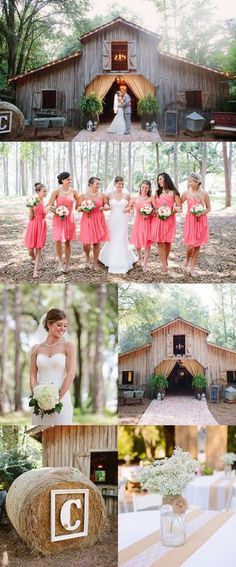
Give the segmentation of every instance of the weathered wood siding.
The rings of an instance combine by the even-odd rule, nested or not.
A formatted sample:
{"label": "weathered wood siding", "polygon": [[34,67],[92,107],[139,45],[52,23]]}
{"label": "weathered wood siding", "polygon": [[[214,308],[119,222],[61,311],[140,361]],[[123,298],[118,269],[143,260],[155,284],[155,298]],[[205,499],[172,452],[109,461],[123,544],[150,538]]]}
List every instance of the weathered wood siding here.
{"label": "weathered wood siding", "polygon": [[117,430],[116,426],[85,426],[58,426],[44,430],[42,436],[43,460],[43,466],[48,467],[72,467],[79,468],[89,479],[90,475],[90,452],[95,451],[104,450],[117,451]]}
{"label": "weathered wood siding", "polygon": [[192,327],[181,321],[176,321],[169,325],[162,328],[162,329],[154,331],[152,335],[151,362],[153,369],[164,359],[173,357],[173,335],[185,335],[186,339],[186,354],[183,358],[187,357],[195,359],[204,367],[206,367],[208,362],[207,343],[207,334],[199,329]]}
{"label": "weathered wood siding", "polygon": [[226,372],[232,370],[236,371],[236,353],[232,352],[222,349],[220,349],[210,343],[208,346],[208,374],[210,383],[217,383],[221,385],[227,385],[227,376]]}
{"label": "weathered wood siding", "polygon": [[122,384],[122,371],[134,370],[134,382],[135,386],[140,386],[147,383],[148,378],[152,373],[150,361],[150,347],[144,347],[144,348],[124,355],[120,355],[119,360],[119,383]]}

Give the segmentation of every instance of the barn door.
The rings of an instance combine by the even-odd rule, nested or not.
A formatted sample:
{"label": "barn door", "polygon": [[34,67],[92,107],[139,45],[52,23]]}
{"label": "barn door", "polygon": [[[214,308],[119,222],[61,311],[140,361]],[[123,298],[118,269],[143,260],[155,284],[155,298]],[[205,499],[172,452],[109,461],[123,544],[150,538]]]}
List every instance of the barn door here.
{"label": "barn door", "polygon": [[207,108],[211,108],[210,97],[211,97],[210,92],[202,92],[202,105],[203,109]]}
{"label": "barn door", "polygon": [[168,357],[172,357],[173,355],[173,335],[169,334],[167,336],[167,355]]}
{"label": "barn door", "polygon": [[32,108],[33,110],[37,110],[41,109],[42,103],[42,92],[40,91],[36,91],[32,93]]}
{"label": "barn door", "polygon": [[193,345],[192,344],[192,335],[190,334],[186,334],[186,355],[188,356],[192,356]]}
{"label": "barn door", "polygon": [[137,56],[136,41],[129,41],[128,44],[128,70],[136,70],[137,66]]}
{"label": "barn door", "polygon": [[111,70],[112,65],[111,48],[111,41],[104,41],[103,44],[103,70],[106,71]]}
{"label": "barn door", "polygon": [[178,91],[177,94],[177,103],[182,104],[180,105],[186,106],[186,98],[185,91]]}
{"label": "barn door", "polygon": [[74,453],[73,456],[73,466],[74,468],[78,468],[87,478],[90,478],[90,467],[91,461],[89,452],[85,453]]}

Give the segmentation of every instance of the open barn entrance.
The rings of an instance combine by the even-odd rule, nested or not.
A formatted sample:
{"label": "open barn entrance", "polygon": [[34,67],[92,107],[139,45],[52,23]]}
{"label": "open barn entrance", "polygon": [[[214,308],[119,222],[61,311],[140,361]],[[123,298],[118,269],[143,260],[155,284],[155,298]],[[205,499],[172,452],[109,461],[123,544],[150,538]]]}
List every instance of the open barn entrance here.
{"label": "open barn entrance", "polygon": [[[104,98],[104,111],[101,117],[101,122],[105,123],[109,123],[113,121],[114,115],[113,106],[115,93],[119,90],[120,87],[116,80],[115,80],[107,93]],[[132,118],[132,122],[136,122],[140,120],[137,113],[137,109],[138,99],[135,95],[130,87],[123,82],[126,86],[127,92],[131,98]]]}
{"label": "open barn entrance", "polygon": [[168,378],[169,387],[168,388],[167,393],[173,395],[178,395],[182,394],[184,395],[189,394],[193,395],[192,385],[191,387],[192,379],[192,375],[182,363],[181,361],[178,361],[169,375]]}

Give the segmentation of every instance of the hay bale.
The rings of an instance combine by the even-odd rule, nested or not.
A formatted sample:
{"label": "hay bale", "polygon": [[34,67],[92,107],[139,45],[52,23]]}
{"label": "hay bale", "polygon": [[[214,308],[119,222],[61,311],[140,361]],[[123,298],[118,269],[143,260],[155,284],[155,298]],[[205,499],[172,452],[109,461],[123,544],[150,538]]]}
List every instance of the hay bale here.
{"label": "hay bale", "polygon": [[[82,548],[90,546],[96,542],[104,531],[107,524],[105,505],[102,496],[94,484],[78,470],[71,468],[44,468],[24,473],[14,481],[8,492],[6,507],[8,515],[14,527],[23,540],[35,551],[39,551],[44,555],[53,555],[69,548]],[[71,495],[57,495],[55,522],[57,536],[75,532],[68,532],[62,525],[60,519],[60,512],[63,502],[79,497],[73,493],[73,489],[89,489],[89,503],[88,532],[87,536],[57,541],[51,541],[51,490],[69,490]],[[72,504],[71,509],[71,525],[83,517],[84,502],[80,511]],[[83,521],[80,528],[83,528]]]}
{"label": "hay bale", "polygon": [[5,134],[0,132],[0,136],[1,140],[5,141],[9,140],[14,139],[22,135],[24,132],[25,127],[24,122],[24,116],[20,109],[14,105],[8,102],[0,101],[0,112],[11,111],[12,113],[12,121],[11,132]]}

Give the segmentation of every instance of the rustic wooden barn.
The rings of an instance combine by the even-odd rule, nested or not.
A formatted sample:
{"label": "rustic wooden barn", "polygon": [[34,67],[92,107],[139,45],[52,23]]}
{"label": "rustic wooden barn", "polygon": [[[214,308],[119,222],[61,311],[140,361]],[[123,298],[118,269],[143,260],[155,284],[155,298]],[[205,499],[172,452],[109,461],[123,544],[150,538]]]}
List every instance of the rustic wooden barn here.
{"label": "rustic wooden barn", "polygon": [[159,50],[160,36],[122,18],[118,17],[112,21],[80,37],[81,50],[74,54],[25,73],[11,78],[10,82],[15,83],[16,91],[16,104],[22,111],[26,119],[31,122],[34,117],[45,111],[53,111],[63,112],[67,118],[67,124],[76,125],[79,120],[78,105],[82,95],[94,92],[104,98],[105,106],[103,120],[110,120],[112,113],[112,102],[114,94],[120,84],[125,84],[132,97],[133,120],[136,116],[137,101],[146,94],[151,93],[156,96],[161,108],[160,116],[162,125],[166,109],[176,109],[186,113],[195,110],[206,113],[217,108],[227,98],[229,74],[209,68]]}
{"label": "rustic wooden barn", "polygon": [[117,430],[116,426],[74,426],[64,426],[48,427],[43,430],[39,427],[32,428],[28,432],[31,436],[42,442],[42,467],[72,467],[78,469],[95,483],[104,497],[109,514],[117,512]]}
{"label": "rustic wooden barn", "polygon": [[149,377],[154,373],[164,373],[168,379],[169,385],[168,392],[177,393],[191,391],[191,378],[198,373],[204,374],[208,381],[208,385],[216,384],[224,386],[228,384],[236,384],[236,351],[211,344],[208,340],[210,332],[181,318],[177,318],[169,323],[162,325],[151,332],[152,342],[119,355],[119,384],[122,385],[142,387],[146,388]]}

